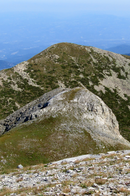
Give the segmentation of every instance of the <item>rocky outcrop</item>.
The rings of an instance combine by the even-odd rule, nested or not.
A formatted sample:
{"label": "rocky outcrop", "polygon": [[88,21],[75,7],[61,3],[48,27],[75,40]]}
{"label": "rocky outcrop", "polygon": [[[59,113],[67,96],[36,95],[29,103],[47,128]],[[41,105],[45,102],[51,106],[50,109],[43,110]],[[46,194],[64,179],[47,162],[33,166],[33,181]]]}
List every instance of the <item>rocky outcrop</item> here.
{"label": "rocky outcrop", "polygon": [[[0,135],[2,135],[5,131],[6,127],[4,125],[0,124]],[[0,123],[5,123],[1,121]]]}
{"label": "rocky outcrop", "polygon": [[52,117],[55,122],[55,118],[60,118],[59,123],[55,128],[55,130],[61,132],[65,130],[67,134],[72,135],[71,140],[75,140],[76,135],[81,135],[85,132],[89,133],[92,139],[100,146],[101,143],[105,143],[105,145],[109,145],[114,146],[120,144],[130,147],[130,143],[121,136],[119,130],[119,126],[115,116],[110,108],[108,108],[106,104],[97,96],[85,88],[78,87],[73,89],[57,89],[45,94],[38,99],[28,104],[11,115],[6,118],[1,126],[5,126],[5,130],[8,131],[12,128],[20,124],[25,123],[29,121],[40,120],[46,119]]}
{"label": "rocky outcrop", "polygon": [[20,124],[21,124],[34,119],[38,117],[36,113],[40,112],[40,111],[48,105],[50,99],[58,93],[63,91],[65,89],[59,88],[57,89],[56,89],[44,94],[44,95],[37,99],[31,102],[18,110],[12,114],[10,115],[4,120],[0,122],[0,135],[1,135],[5,132],[6,132]]}
{"label": "rocky outcrop", "polygon": [[60,124],[57,128],[59,131],[66,130],[71,134],[81,133],[81,135],[84,131],[84,130],[88,132],[94,140],[98,142],[99,141],[107,144],[116,145],[120,143],[130,146],[130,143],[125,140],[120,134],[119,130],[119,126],[115,116],[110,108],[97,96],[91,92],[87,89],[83,88],[76,88],[72,89],[67,89],[67,90],[63,92],[58,94],[51,99],[48,106],[44,110],[36,112],[37,116],[42,116],[42,119],[46,117],[47,116],[51,116],[54,118],[58,116],[63,119]]}

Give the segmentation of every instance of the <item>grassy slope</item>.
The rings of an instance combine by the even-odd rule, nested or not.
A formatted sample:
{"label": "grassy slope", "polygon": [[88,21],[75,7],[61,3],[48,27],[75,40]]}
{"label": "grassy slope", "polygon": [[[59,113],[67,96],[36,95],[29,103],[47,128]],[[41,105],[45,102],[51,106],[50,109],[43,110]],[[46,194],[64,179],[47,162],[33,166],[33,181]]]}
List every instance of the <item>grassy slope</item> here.
{"label": "grassy slope", "polygon": [[[121,146],[110,147],[108,146],[105,147],[103,143],[99,148],[95,141],[91,137],[88,132],[84,130],[83,133],[71,134],[65,130],[58,131],[57,128],[60,124],[64,122],[64,117],[60,116],[55,117],[57,118],[50,117],[46,119],[29,124],[29,123],[13,129],[9,132],[0,137],[0,154],[1,160],[0,165],[0,169],[2,173],[7,172],[9,169],[18,167],[16,166],[20,164],[24,166],[32,165],[42,163],[46,163],[68,157],[71,157],[83,154],[91,153],[107,152],[108,150],[125,149],[125,147]],[[101,148],[103,144],[104,148]]]}
{"label": "grassy slope", "polygon": [[[105,88],[105,93],[95,90],[94,86],[100,84],[100,82],[104,77],[103,71],[107,71],[107,75],[111,77],[111,70],[115,71],[120,79],[125,80],[127,76],[127,72],[125,76],[121,76],[121,70],[124,70],[123,64],[121,68],[118,67],[114,58],[112,56],[111,60],[105,55],[103,55],[94,51],[93,48],[89,48],[90,52],[85,49],[85,47],[73,44],[65,43],[62,43],[52,46],[46,50],[30,59],[28,67],[26,71],[30,76],[30,77],[34,79],[37,84],[44,88],[43,91],[40,87],[36,87],[29,85],[27,80],[22,78],[18,73],[14,73],[13,68],[5,71],[8,76],[8,80],[3,81],[3,87],[0,87],[0,100],[2,104],[0,106],[0,119],[5,118],[9,114],[18,109],[16,102],[21,106],[22,106],[38,97],[44,93],[59,86],[59,81],[63,83],[67,87],[74,87],[79,86],[79,82],[80,82],[93,92],[103,99],[106,104],[111,108],[119,121],[121,134],[130,141],[130,133],[129,135],[130,127],[130,121],[129,123],[130,115],[130,111],[128,107],[130,102],[130,98],[126,94],[127,100],[122,99],[116,90],[112,92],[109,88]],[[18,88],[22,88],[22,91],[16,91],[11,88],[11,84],[15,83],[12,80],[12,79],[16,81]],[[96,58],[96,61],[92,60]],[[92,84],[90,86],[90,80]]]}

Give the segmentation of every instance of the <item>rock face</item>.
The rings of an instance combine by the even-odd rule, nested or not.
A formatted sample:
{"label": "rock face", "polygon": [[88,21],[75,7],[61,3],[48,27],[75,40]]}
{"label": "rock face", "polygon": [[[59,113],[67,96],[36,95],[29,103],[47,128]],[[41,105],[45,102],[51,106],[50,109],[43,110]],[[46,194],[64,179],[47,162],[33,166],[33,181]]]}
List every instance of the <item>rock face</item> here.
{"label": "rock face", "polygon": [[2,135],[5,131],[5,125],[4,127],[1,123],[0,126],[0,135]]}
{"label": "rock face", "polygon": [[110,108],[97,96],[88,90],[84,88],[75,88],[73,89],[69,89],[63,92],[58,94],[49,101],[49,105],[44,110],[36,112],[36,113],[39,117],[41,115],[43,119],[44,117],[48,115],[53,117],[60,116],[64,117],[62,123],[60,123],[59,127],[56,128],[59,130],[67,130],[69,133],[74,134],[77,132],[83,134],[84,130],[88,132],[95,141],[101,141],[107,143],[107,144],[116,145],[118,142],[130,146],[130,143],[125,140],[120,134],[119,130],[119,126],[115,116]]}
{"label": "rock face", "polygon": [[20,124],[28,121],[32,122],[35,120],[40,120],[47,119],[51,117],[55,120],[55,118],[59,118],[59,123],[55,128],[57,131],[62,132],[65,130],[67,134],[72,135],[72,140],[74,140],[77,135],[81,135],[86,133],[86,132],[90,134],[91,138],[99,145],[102,143],[113,146],[120,144],[130,147],[130,143],[126,140],[120,135],[118,123],[115,116],[110,108],[108,108],[106,104],[97,96],[88,90],[84,88],[77,87],[73,89],[57,89],[43,95],[43,96],[27,105],[6,118],[2,126],[4,125],[7,132],[12,128]]}
{"label": "rock face", "polygon": [[31,102],[25,106],[21,108],[12,114],[10,115],[4,120],[0,122],[0,135],[1,135],[5,132],[10,130],[18,125],[33,119],[37,118],[37,114],[33,114],[36,113],[47,106],[48,105],[48,101],[54,96],[58,93],[63,91],[63,89],[61,88],[57,88],[59,89],[56,89],[44,94],[44,95],[39,98],[38,99]]}

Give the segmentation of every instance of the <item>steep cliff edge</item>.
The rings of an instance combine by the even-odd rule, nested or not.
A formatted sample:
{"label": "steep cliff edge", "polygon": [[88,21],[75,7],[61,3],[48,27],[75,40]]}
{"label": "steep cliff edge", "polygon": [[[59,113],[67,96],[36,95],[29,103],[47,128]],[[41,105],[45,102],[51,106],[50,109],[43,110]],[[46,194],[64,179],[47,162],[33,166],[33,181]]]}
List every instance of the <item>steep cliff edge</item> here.
{"label": "steep cliff edge", "polygon": [[34,115],[34,113],[37,113],[37,112],[42,110],[43,108],[47,107],[50,99],[54,96],[60,92],[61,92],[65,89],[61,88],[59,88],[48,92],[48,93],[43,94],[42,96],[35,100],[29,103],[18,110],[11,114],[5,119],[0,121],[0,135],[1,135],[13,128],[21,124],[34,119],[38,117],[37,114]]}

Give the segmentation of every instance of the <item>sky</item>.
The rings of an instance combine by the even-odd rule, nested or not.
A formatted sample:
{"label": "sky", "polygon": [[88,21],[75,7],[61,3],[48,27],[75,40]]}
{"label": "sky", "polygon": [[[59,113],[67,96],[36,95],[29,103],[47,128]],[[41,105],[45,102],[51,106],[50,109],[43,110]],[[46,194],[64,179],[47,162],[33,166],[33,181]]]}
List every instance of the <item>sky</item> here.
{"label": "sky", "polygon": [[9,11],[15,12],[36,11],[41,12],[39,11],[50,12],[64,13],[68,14],[76,12],[83,12],[103,14],[107,14],[119,16],[130,17],[130,0],[5,0],[1,0],[0,3],[0,12],[11,12]]}

